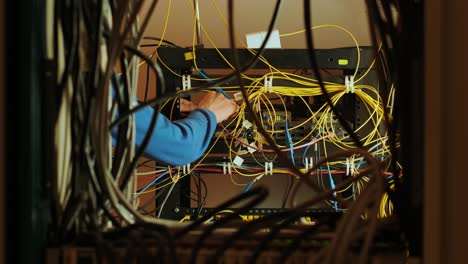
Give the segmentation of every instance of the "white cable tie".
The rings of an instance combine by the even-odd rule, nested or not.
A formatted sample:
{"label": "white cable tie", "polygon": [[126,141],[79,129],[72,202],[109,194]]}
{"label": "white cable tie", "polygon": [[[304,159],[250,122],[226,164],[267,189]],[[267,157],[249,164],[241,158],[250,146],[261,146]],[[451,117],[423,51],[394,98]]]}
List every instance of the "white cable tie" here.
{"label": "white cable tie", "polygon": [[345,85],[346,89],[345,93],[353,93],[355,92],[354,83],[354,76],[345,76]]}
{"label": "white cable tie", "polygon": [[228,170],[228,174],[231,175],[232,173],[231,167],[231,163],[228,163],[227,166]]}
{"label": "white cable tie", "polygon": [[270,171],[270,175],[273,175],[273,162],[269,162]]}
{"label": "white cable tie", "polygon": [[345,89],[346,87],[345,93],[349,93],[349,87],[350,89],[349,80],[349,76],[345,76]]}
{"label": "white cable tie", "polygon": [[356,164],[355,166],[356,160],[356,156],[353,156],[353,168],[356,169]]}
{"label": "white cable tie", "polygon": [[189,173],[191,169],[191,165],[189,162],[187,165],[187,173]]}
{"label": "white cable tie", "polygon": [[309,169],[309,160],[307,157],[305,160],[305,168],[307,172]]}
{"label": "white cable tie", "polygon": [[223,162],[223,174],[226,175],[226,168],[227,170],[226,166],[227,168],[226,164],[227,166],[226,162]]}
{"label": "white cable tie", "polygon": [[350,166],[349,162],[349,158],[346,158],[346,176],[350,175],[349,174]]}
{"label": "white cable tie", "polygon": [[270,93],[274,90],[272,90],[272,86],[273,76],[269,75],[271,76],[266,76],[264,80],[264,92],[266,93]]}
{"label": "white cable tie", "polygon": [[191,89],[191,79],[190,75],[182,75],[182,90],[186,90]]}
{"label": "white cable tie", "polygon": [[183,174],[186,174],[186,166],[184,165],[183,164],[182,169]]}
{"label": "white cable tie", "polygon": [[311,170],[313,168],[314,160],[313,162],[313,157],[310,157],[310,159],[309,164]]}
{"label": "white cable tie", "polygon": [[268,162],[265,162],[265,169],[264,174],[267,175],[268,175]]}

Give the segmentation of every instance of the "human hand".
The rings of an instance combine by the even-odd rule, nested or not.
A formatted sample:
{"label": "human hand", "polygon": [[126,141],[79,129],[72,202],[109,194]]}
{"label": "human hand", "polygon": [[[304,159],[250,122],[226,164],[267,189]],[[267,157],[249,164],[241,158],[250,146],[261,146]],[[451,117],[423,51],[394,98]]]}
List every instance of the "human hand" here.
{"label": "human hand", "polygon": [[180,112],[190,112],[194,110],[194,109],[198,107],[196,104],[188,100],[181,98],[180,99]]}
{"label": "human hand", "polygon": [[198,107],[207,109],[213,112],[216,116],[217,124],[227,119],[232,115],[238,111],[239,107],[234,100],[228,99],[220,93],[212,91],[209,91],[201,100],[198,105]]}

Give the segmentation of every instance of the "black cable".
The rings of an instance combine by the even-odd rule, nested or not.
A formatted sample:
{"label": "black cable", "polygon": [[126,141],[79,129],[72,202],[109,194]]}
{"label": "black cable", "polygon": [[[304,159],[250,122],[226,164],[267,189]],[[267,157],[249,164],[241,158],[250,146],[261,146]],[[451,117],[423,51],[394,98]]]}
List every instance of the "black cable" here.
{"label": "black cable", "polygon": [[[227,239],[226,240],[222,247],[218,248],[215,254],[214,260],[222,254],[223,250],[228,248],[235,240],[244,236],[247,234],[251,234],[253,230],[260,228],[263,226],[267,227],[271,227],[271,223],[274,223],[278,221],[292,221],[301,216],[303,210],[328,197],[333,197],[333,193],[334,193],[345,188],[350,184],[357,181],[369,172],[362,170],[360,174],[356,175],[354,178],[350,178],[343,182],[336,185],[334,189],[325,191],[318,194],[313,198],[288,211],[278,213],[265,216],[253,222],[247,223],[240,227],[238,231]],[[310,171],[313,171],[317,167],[328,161],[339,157],[352,155],[347,151],[346,151],[332,155],[318,162]],[[374,171],[379,170],[373,160],[369,160],[369,165]],[[285,226],[277,225],[269,232],[275,233],[279,232],[275,229],[280,229]],[[294,198],[300,185],[299,183],[293,192],[293,198]],[[362,151],[354,150],[358,153]],[[373,158],[369,156],[364,156],[368,158]]]}
{"label": "black cable", "polygon": [[[71,24],[70,44],[70,48],[64,51],[68,53],[66,53],[65,64],[65,68],[62,74],[62,77],[57,88],[59,91],[58,95],[61,100],[62,94],[64,90],[72,69],[75,64],[78,57],[79,33],[79,27],[80,27],[79,23],[80,15],[79,17],[80,9],[79,11],[80,6],[78,1],[73,1],[71,4],[71,19],[72,23]],[[64,35],[66,32],[66,27],[63,26],[62,28]],[[62,22],[63,25],[63,21],[65,17],[61,16]]]}
{"label": "black cable", "polygon": [[[154,62],[154,61],[139,50],[129,45],[124,45],[124,48],[145,61],[157,75],[157,81],[160,85],[162,93],[164,94],[166,90],[165,79],[162,71],[158,63]],[[127,119],[131,115],[140,110],[150,105],[157,105],[164,101],[162,100],[153,99],[147,102],[142,103],[127,112],[123,113],[119,113],[119,118],[116,119],[110,126],[111,129],[117,125],[118,125]]]}
{"label": "black cable", "polygon": [[290,192],[293,186],[294,182],[291,176],[289,175],[287,175],[288,179],[287,177],[288,182],[284,193],[283,196],[282,205],[281,203],[281,208],[285,208],[287,201],[289,197]]}
{"label": "black cable", "polygon": [[[258,131],[265,138],[267,142],[272,148],[278,156],[280,160],[284,162],[291,171],[305,181],[308,186],[317,191],[321,189],[313,182],[303,173],[294,165],[284,152],[280,151],[274,140],[268,133],[259,119],[254,110],[248,99],[248,95],[247,95],[241,75],[239,58],[238,53],[236,48],[235,50],[235,45],[234,14],[233,1],[231,0],[228,2],[229,24],[229,31],[230,45],[232,50],[233,56],[233,64],[235,69],[235,73],[238,80],[241,92],[248,111],[257,127]],[[281,2],[281,0],[277,0],[274,13],[272,20],[270,24],[269,30],[265,37],[263,44],[267,42],[271,33],[272,27],[274,25]]]}
{"label": "black cable", "polygon": [[303,7],[304,14],[304,26],[306,34],[306,41],[310,60],[312,68],[317,79],[322,92],[326,99],[328,105],[332,111],[338,119],[340,123],[352,139],[355,145],[359,148],[363,148],[363,144],[343,117],[341,113],[337,110],[332,101],[324,85],[319,68],[315,55],[315,50],[313,42],[313,38],[311,29],[312,27],[310,9],[310,0],[304,0],[304,9]]}
{"label": "black cable", "polygon": [[154,160],[150,159],[144,161],[140,163],[139,163],[137,167],[143,167],[155,169],[158,167],[154,165],[153,166],[151,165],[147,165],[147,163],[154,162],[155,162]]}
{"label": "black cable", "polygon": [[[140,147],[136,150],[135,155],[125,174],[120,186],[122,190],[128,183],[138,163],[139,158],[143,155],[146,148],[151,138],[156,125],[157,120],[160,113],[160,106],[158,105],[154,111],[152,118],[150,122],[149,128],[142,141]],[[157,63],[148,63],[157,75],[157,80],[160,87],[163,92],[166,88],[165,83],[165,79],[161,69]],[[134,54],[140,57],[146,57],[141,52],[134,48],[127,45],[125,45],[125,48]]]}
{"label": "black cable", "polygon": [[[194,198],[187,194],[186,194],[183,196],[191,200],[192,201],[197,202],[198,204],[199,200],[195,198]],[[194,194],[196,194],[195,192]],[[197,208],[198,210],[198,207]]]}
{"label": "black cable", "polygon": [[146,104],[148,95],[149,89],[149,81],[150,67],[148,63],[146,69],[146,74],[145,89],[143,102],[145,102]]}
{"label": "black cable", "polygon": [[[156,37],[146,36],[144,37],[143,38],[143,39],[159,41],[160,42],[165,43],[173,47],[180,48],[184,48],[170,41]],[[140,46],[142,46],[141,44]]]}
{"label": "black cable", "polygon": [[[89,133],[91,116],[93,112],[94,99],[85,100],[87,96],[86,91],[88,87],[82,75],[77,74],[80,81],[80,85],[74,86],[77,87],[76,92],[81,100],[79,105],[84,104],[84,106],[80,106],[85,108],[84,119],[82,123],[82,128],[80,136],[79,145],[79,153],[80,160],[79,164],[82,164],[84,172],[89,178],[92,188],[97,195],[96,199],[98,203],[104,211],[105,215],[110,219],[114,226],[120,226],[120,224],[118,223],[108,207],[105,203],[105,195],[100,187],[103,184],[97,176],[94,171],[94,156],[90,156],[93,154],[91,148],[85,147],[89,142]],[[79,122],[74,121],[74,124]],[[80,167],[77,168],[81,169]]]}
{"label": "black cable", "polygon": [[[66,217],[78,214],[80,212],[75,212],[71,213],[70,211],[73,206],[73,210],[78,210],[79,207],[72,204],[77,203],[83,203],[80,201],[80,193],[78,189],[79,187],[77,183],[79,182],[80,165],[80,161],[79,150],[75,141],[79,140],[81,134],[79,130],[79,119],[77,116],[77,111],[78,105],[77,98],[78,96],[76,92],[73,92],[71,96],[71,106],[70,113],[71,119],[77,121],[70,124],[71,126],[71,138],[72,146],[71,154],[72,170],[70,182],[71,182],[71,189],[70,200],[66,207],[64,213],[63,226],[66,230],[67,225],[68,226],[72,224],[70,222],[74,220]],[[66,69],[67,71],[67,75],[66,79],[68,82],[68,75],[71,70],[73,65],[69,65]],[[62,96],[65,86],[61,84],[60,88],[62,92],[59,96]],[[73,76],[73,80],[76,81],[76,76]],[[72,206],[68,206],[71,204]]]}
{"label": "black cable", "polygon": [[[352,242],[351,239],[354,227],[359,224],[360,218],[359,216],[365,211],[366,201],[371,194],[376,193],[375,186],[368,185],[363,191],[359,197],[355,202],[352,207],[344,216],[341,220],[340,224],[335,232],[335,235],[331,242],[327,251],[327,255],[324,261],[318,260],[318,254],[314,260],[314,263],[318,261],[328,263],[344,263],[335,258],[341,258],[345,253],[348,248],[349,244]],[[375,176],[370,180],[375,180],[376,178]],[[369,233],[372,230],[368,230]],[[364,207],[362,209],[359,207]]]}
{"label": "black cable", "polygon": [[251,208],[262,202],[268,194],[268,189],[261,187],[256,187],[247,192],[244,192],[225,203],[221,206],[217,207],[218,208],[212,212],[214,212],[213,217],[218,212],[223,209],[228,208],[228,202],[233,201],[239,201],[246,200],[252,196],[252,200],[248,202],[240,208],[236,209],[233,213],[226,216],[206,227],[203,232],[198,238],[193,247],[190,259],[192,264],[195,264],[197,259],[198,253],[202,246],[204,241],[210,236],[215,229],[222,226],[232,220],[238,217],[238,215],[242,214]]}
{"label": "black cable", "polygon": [[[121,241],[122,241],[124,245],[119,245],[118,249],[119,248],[120,248],[123,255],[120,257],[124,263],[138,263],[138,259],[137,258],[139,254],[137,252],[140,247],[138,246],[136,242],[142,240],[142,238],[136,239],[137,235],[138,237],[138,232],[129,232],[128,236],[126,238],[122,238]],[[161,257],[162,258],[164,258],[164,251],[161,252],[163,253]]]}
{"label": "black cable", "polygon": [[[169,99],[176,97],[185,97],[189,96],[194,93],[202,91],[207,89],[207,88],[219,86],[224,83],[232,80],[236,78],[237,71],[243,72],[255,66],[264,51],[270,35],[275,25],[278,15],[280,8],[281,0],[278,0],[274,10],[274,12],[270,22],[266,36],[260,47],[254,57],[243,66],[234,71],[227,75],[219,79],[212,82],[208,82],[204,85],[197,88],[193,88],[187,91],[183,92],[172,92],[165,94],[163,91],[162,95],[157,98],[152,99],[143,104],[137,106],[129,111],[125,113],[121,113],[118,119],[111,124],[111,128],[117,125],[134,113],[139,111],[145,107],[149,105],[160,104],[164,102]],[[138,56],[143,59],[146,63],[150,63],[151,60],[146,57],[143,53],[139,52]]]}
{"label": "black cable", "polygon": [[208,190],[206,182],[203,180],[200,174],[201,173],[198,173],[198,177],[202,184],[205,191],[204,196],[202,201],[202,205],[199,209],[198,214],[200,214],[202,210],[202,209],[206,204],[208,194]]}
{"label": "black cable", "polygon": [[[197,205],[198,212],[200,212],[202,207],[201,194],[201,181],[200,177],[198,177],[198,181],[196,185],[198,186],[197,195],[198,203],[198,207]],[[193,173],[192,174],[193,176]]]}
{"label": "black cable", "polygon": [[[197,192],[192,191],[190,192],[196,195],[197,195],[197,199],[192,198],[192,196],[186,194],[186,197],[192,200],[197,202],[197,210],[198,214],[200,214],[202,209],[206,202],[207,196],[207,187],[206,183],[202,178],[199,172],[197,173],[192,171],[191,176],[193,178],[197,191]],[[204,190],[204,194],[202,196],[202,194],[203,189]]]}
{"label": "black cable", "polygon": [[[199,211],[201,207],[202,202],[201,197],[201,184],[198,178],[198,182],[196,177],[194,172],[193,171],[190,175],[194,182],[197,191],[195,192],[194,192],[191,190],[190,189],[190,194],[186,194],[185,196],[192,200],[197,202],[197,211]],[[191,193],[193,193],[196,195],[197,195],[197,199],[193,199]]]}
{"label": "black cable", "polygon": [[[376,55],[376,60],[378,76],[384,90],[383,92],[379,88],[379,94],[382,98],[384,102],[387,102],[389,89],[388,88],[392,82],[398,80],[397,71],[393,70],[396,64],[394,62],[396,59],[396,50],[398,46],[396,42],[396,33],[393,27],[393,19],[389,8],[386,3],[381,3],[382,8],[387,15],[388,22],[386,22],[378,15],[380,14],[376,1],[366,0],[369,15],[368,16],[371,34],[371,38],[373,43],[374,51]],[[395,133],[392,128],[393,127],[390,121],[388,110],[385,106],[383,107],[384,113],[384,120],[389,131],[390,147],[396,149]],[[382,51],[378,52],[378,46],[376,32],[377,30],[379,32],[382,45]],[[387,36],[390,37],[391,43],[387,43]],[[394,164],[391,168],[398,170]],[[391,58],[387,58],[386,54],[390,54]],[[392,151],[392,154],[397,154],[397,151]],[[389,44],[394,48],[389,49]],[[386,75],[390,77],[390,81],[386,76]],[[385,76],[384,72],[388,72]],[[394,156],[396,160],[398,156]],[[374,23],[377,27],[376,29]]]}
{"label": "black cable", "polygon": [[319,227],[324,223],[318,223],[318,224],[308,228],[303,232],[299,235],[292,237],[292,242],[289,243],[288,246],[283,249],[280,256],[277,261],[278,264],[286,263],[290,255],[295,251],[300,249],[299,246],[302,241],[306,239],[312,234],[318,231]]}
{"label": "black cable", "polygon": [[[210,213],[205,215],[193,222],[188,226],[178,231],[174,235],[176,239],[180,239],[192,230],[193,230],[217,214],[224,209],[229,208],[233,205],[252,197],[258,196],[255,200],[256,202],[259,198],[258,197],[263,198],[268,194],[268,190],[263,187],[258,186],[253,188],[249,192],[245,192],[233,197],[227,201],[220,205],[214,210]],[[239,210],[243,210],[241,207]]]}
{"label": "black cable", "polygon": [[[209,259],[208,263],[217,263],[219,259],[228,248],[237,240],[246,235],[250,235],[259,229],[265,227],[270,227],[276,224],[280,220],[285,219],[289,214],[289,212],[283,212],[273,215],[276,217],[270,217],[263,219],[262,217],[262,221],[255,221],[245,224],[240,227],[239,231],[235,233],[227,239],[226,239],[224,244],[216,250],[214,255]],[[282,223],[285,223],[284,226],[288,225],[294,221],[294,217],[289,219],[287,219]],[[279,232],[279,228],[278,231],[273,232],[273,234],[277,234]]]}
{"label": "black cable", "polygon": [[269,244],[276,236],[282,229],[292,224],[296,219],[296,218],[291,217],[288,219],[286,219],[277,225],[277,227],[269,231],[267,235],[258,245],[253,251],[251,258],[250,256],[249,264],[253,264],[257,263],[257,260],[265,249],[267,248]]}
{"label": "black cable", "polygon": [[[251,259],[252,262],[258,257],[263,249],[265,249],[269,242],[282,228],[286,227],[302,216],[304,210],[314,204],[328,197],[333,195],[333,193],[346,187],[350,183],[357,180],[350,177],[346,182],[336,186],[334,190],[325,191],[315,197],[292,209],[278,213],[265,216],[255,221],[247,223],[240,227],[238,231],[233,235],[226,239],[224,244],[217,249],[211,260],[214,264],[216,261],[229,246],[237,240],[246,235],[251,234],[256,230],[263,228],[271,228],[270,233],[260,244],[256,249]],[[283,222],[273,227],[273,225],[279,221]]]}
{"label": "black cable", "polygon": [[142,214],[146,215],[150,215],[151,213],[140,207],[139,206],[137,210],[140,211],[142,211]]}
{"label": "black cable", "polygon": [[[420,174],[420,159],[409,155],[422,150],[420,142],[413,136],[416,132],[406,134],[411,126],[420,127],[409,123],[410,118],[414,123],[414,118],[422,116],[414,113],[414,109],[419,110],[421,105],[418,100],[414,100],[414,91],[423,90],[418,89],[421,73],[416,68],[421,65],[422,56],[419,49],[422,45],[421,36],[421,15],[415,7],[415,2],[398,1],[398,5],[393,2],[379,2],[380,6],[374,1],[366,1],[369,15],[368,16],[372,42],[377,55],[377,36],[387,47],[391,45],[390,49],[386,49],[376,58],[379,79],[383,84],[385,89],[380,96],[385,100],[390,85],[395,83],[395,99],[394,106],[396,118],[389,120],[388,108],[384,107],[384,118],[387,126],[391,156],[390,169],[394,176],[394,188],[390,190],[390,184],[386,184],[386,191],[391,202],[394,206],[394,214],[401,218],[401,227],[410,242],[420,238],[421,231],[417,228],[420,215],[415,207],[407,200],[416,200],[408,193],[414,193],[410,186],[420,185],[420,177],[411,178],[400,180],[401,170],[397,163],[401,160],[408,177],[413,177]],[[399,22],[398,26],[393,24],[391,4],[398,7],[397,11]],[[420,243],[415,242],[411,254],[420,251]],[[384,11],[385,19],[382,18],[381,13],[374,14],[378,7]],[[397,142],[401,140],[402,151],[397,151]],[[398,129],[401,129],[401,138],[397,137]]]}
{"label": "black cable", "polygon": [[[234,16],[233,11],[234,13],[233,1],[230,0],[228,3],[229,25],[229,33],[230,45],[233,55],[233,59],[235,71],[235,75],[239,83],[240,89],[242,93],[246,107],[251,117],[254,121],[257,126],[258,131],[259,131],[280,158],[281,160],[285,160],[286,162],[293,172],[299,172],[299,175],[302,175],[298,169],[294,167],[285,154],[280,151],[276,144],[271,136],[267,133],[249,101],[248,96],[245,90],[243,79],[241,75],[239,58],[235,44]],[[277,0],[275,8],[275,12],[273,16],[271,26],[276,22],[277,12],[281,4],[281,0]],[[267,42],[271,34],[271,30],[269,28],[263,44]]]}
{"label": "black cable", "polygon": [[154,47],[167,48],[176,48],[174,47],[169,45],[159,44],[141,44],[140,43],[139,48]]}
{"label": "black cable", "polygon": [[[151,237],[154,237],[157,242],[157,245],[163,249],[161,252],[165,254],[163,251],[167,251],[168,258],[174,262],[172,263],[178,263],[178,258],[175,249],[176,249],[175,242],[171,233],[168,228],[162,225],[155,224],[139,223],[126,227],[115,230],[104,234],[104,235],[109,241],[113,241],[127,237],[129,232],[136,230]],[[155,257],[158,259],[161,255]],[[116,246],[112,248],[120,248]]]}
{"label": "black cable", "polygon": [[[103,27],[103,1],[99,0],[97,4],[97,8],[93,7],[87,11],[97,9],[97,16],[93,17],[94,13],[90,13],[89,17],[92,22],[87,24],[91,26],[88,29],[90,33],[88,40],[93,44],[90,45],[90,58],[92,61],[89,81],[86,87],[89,87],[89,97],[88,118],[93,113],[95,113],[95,109],[100,106],[96,106],[96,94],[106,81],[101,72],[100,67],[98,67],[97,62],[102,60],[100,58],[101,54],[100,50],[104,28]],[[86,149],[86,153],[88,168],[88,172],[94,180],[92,181],[100,184],[95,189],[103,188],[100,193],[100,200],[102,204],[102,208],[111,221],[117,226],[120,226],[120,222],[116,221],[115,217],[110,212],[110,207],[105,203],[108,203],[109,191],[105,187],[106,185],[103,181],[103,176],[99,174],[99,164],[95,163],[95,146],[88,147],[84,148],[85,144],[89,144],[89,138],[92,118],[89,118],[84,130],[84,136],[83,149]],[[94,25],[98,25],[95,30]],[[119,44],[115,40],[113,43]],[[90,142],[92,144],[97,142]],[[114,60],[112,56],[112,61]]]}
{"label": "black cable", "polygon": [[[62,230],[66,230],[71,223],[69,222],[74,220],[66,217],[71,217],[77,214],[79,212],[71,212],[68,210],[76,210],[81,207],[73,206],[73,203],[79,202],[80,203],[84,203],[83,197],[79,194],[75,192],[81,191],[76,188],[83,187],[82,170],[83,162],[82,158],[84,154],[84,145],[85,137],[83,132],[87,127],[89,119],[89,115],[85,115],[84,124],[84,129],[81,124],[80,111],[83,107],[79,101],[80,97],[82,100],[81,92],[84,90],[81,81],[81,75],[79,74],[80,60],[79,56],[76,56],[72,65],[68,69],[70,75],[73,70],[72,83],[75,88],[72,92],[71,104],[72,102],[71,111],[71,115],[72,121],[71,125],[72,141],[72,149],[71,153],[72,163],[72,173],[71,180],[72,184],[70,200],[65,207],[64,215],[61,226]],[[81,8],[75,5],[71,8],[78,10],[73,11],[75,17],[73,19],[74,23],[78,23],[81,16]],[[77,43],[79,40],[79,33],[75,40]],[[91,176],[91,184],[95,183]],[[73,42],[72,45],[76,45]],[[85,173],[85,174],[89,175],[91,174]]]}
{"label": "black cable", "polygon": [[[92,54],[90,58],[92,61],[90,74],[91,74],[90,82],[88,87],[91,87],[91,97],[96,96],[96,90],[99,86],[99,81],[101,73],[98,64],[101,59],[101,55],[100,48],[102,44],[102,39],[101,37],[104,31],[104,27],[103,25],[104,21],[103,6],[103,0],[98,0],[97,5],[97,17],[95,23],[90,25],[98,25],[98,26],[94,33],[95,33],[93,37],[90,37],[91,42],[94,38],[94,45],[90,45],[92,48],[90,53]],[[88,1],[83,1],[86,2]]]}
{"label": "black cable", "polygon": [[[391,30],[389,37],[392,39],[393,46],[393,50],[388,52],[387,38],[383,32],[384,27],[382,18],[378,18],[380,13],[376,3],[370,0],[366,0],[366,5],[368,9],[368,20],[371,36],[371,40],[373,44],[375,56],[376,58],[377,72],[379,80],[383,85],[382,86],[386,90],[382,92],[379,88],[379,94],[385,103],[388,101],[387,96],[389,84],[393,81],[387,79],[384,74],[385,68],[384,62],[388,60],[381,56],[388,54],[393,54],[395,49],[399,48],[394,39],[396,38],[396,32]],[[389,185],[386,186],[386,191],[389,195],[389,199],[395,206],[395,211],[397,215],[401,214],[399,203],[395,194],[400,188],[400,178],[399,180],[400,169],[397,162],[399,159],[399,155],[397,149],[397,144],[396,133],[397,124],[393,123],[390,119],[387,107],[383,104],[384,117],[385,123],[389,133],[388,133],[390,148],[391,158],[390,162],[392,171],[394,175],[395,186],[396,186],[395,190],[391,190]],[[383,50],[380,54],[375,30],[376,31],[378,29],[380,34]],[[394,80],[398,81],[398,75],[394,77],[395,71],[390,68],[386,70],[393,76]],[[396,83],[396,91],[397,93],[400,87],[398,87],[405,84],[403,83]],[[399,96],[396,96],[395,104],[397,104]],[[386,3],[381,2],[381,6],[386,6]],[[387,10],[386,13],[387,14],[392,12]],[[391,56],[395,59],[396,55]],[[377,25],[377,29],[374,26]],[[396,64],[398,66],[398,60]]]}
{"label": "black cable", "polygon": [[[127,137],[128,128],[132,125],[129,121],[124,123],[119,125],[117,131],[117,135],[115,138],[116,143],[115,148],[113,155],[112,166],[112,175],[117,178],[119,170],[123,169],[123,161],[125,151],[127,150],[130,143]],[[130,98],[128,93],[130,85],[129,83],[129,79],[127,75],[127,65],[124,54],[121,54],[120,59],[120,63],[122,71],[121,78],[121,83],[123,83],[123,93],[117,83],[117,79],[115,74],[113,74],[111,79],[115,90],[115,95],[114,102],[117,102],[119,113],[125,109],[129,109],[131,104],[130,102]]]}
{"label": "black cable", "polygon": [[[156,200],[160,197],[162,196],[163,192],[157,192],[154,197],[148,200],[145,204],[138,208],[138,209],[142,209],[143,210],[151,204],[151,202],[152,202]],[[149,212],[151,215],[152,213],[152,212],[156,211],[157,207],[155,205],[155,210]]]}

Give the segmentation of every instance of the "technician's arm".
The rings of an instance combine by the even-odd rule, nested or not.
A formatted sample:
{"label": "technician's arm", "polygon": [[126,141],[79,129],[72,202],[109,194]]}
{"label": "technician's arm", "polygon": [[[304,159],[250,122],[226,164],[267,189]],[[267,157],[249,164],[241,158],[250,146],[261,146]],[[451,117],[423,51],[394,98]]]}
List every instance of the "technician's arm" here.
{"label": "technician's arm", "polygon": [[[145,151],[147,157],[172,165],[184,165],[197,159],[205,152],[215,131],[217,122],[214,113],[207,109],[199,108],[189,114],[186,118],[176,121],[171,121],[161,114],[159,114],[156,126]],[[151,107],[147,107],[136,113],[136,139],[137,147],[139,147],[149,128],[151,118],[155,110]]]}
{"label": "technician's arm", "polygon": [[[155,129],[147,147],[145,153],[149,157],[168,164],[175,165],[184,165],[198,159],[206,150],[210,142],[218,123],[228,118],[237,111],[238,106],[234,101],[227,99],[222,95],[216,92],[208,92],[202,99],[195,110],[190,113],[187,117],[181,120],[173,121],[168,120],[164,115],[159,114]],[[150,121],[154,111],[152,107],[147,107],[136,113],[136,143],[139,148],[145,135],[149,128]]]}

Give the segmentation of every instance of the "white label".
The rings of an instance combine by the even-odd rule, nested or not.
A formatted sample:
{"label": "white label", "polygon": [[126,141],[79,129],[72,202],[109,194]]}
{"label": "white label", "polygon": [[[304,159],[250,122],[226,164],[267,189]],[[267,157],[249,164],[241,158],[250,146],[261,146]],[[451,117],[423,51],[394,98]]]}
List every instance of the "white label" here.
{"label": "white label", "polygon": [[253,147],[255,147],[253,148],[248,147],[247,148],[248,152],[253,153],[257,150],[255,149],[254,148],[258,148],[257,147],[253,141],[252,143],[248,144]]}
{"label": "white label", "polygon": [[247,129],[251,128],[253,125],[250,121],[246,120],[244,120],[243,123],[243,127]]}
{"label": "white label", "polygon": [[[251,33],[247,34],[246,35],[247,44],[248,48],[259,49],[266,37],[267,33],[266,31],[262,31],[262,32]],[[274,29],[271,33],[267,43],[266,44],[265,48],[281,48],[281,44],[279,31]]]}
{"label": "white label", "polygon": [[233,164],[237,166],[242,166],[242,165],[244,161],[244,159],[239,156],[236,156],[233,161]]}

